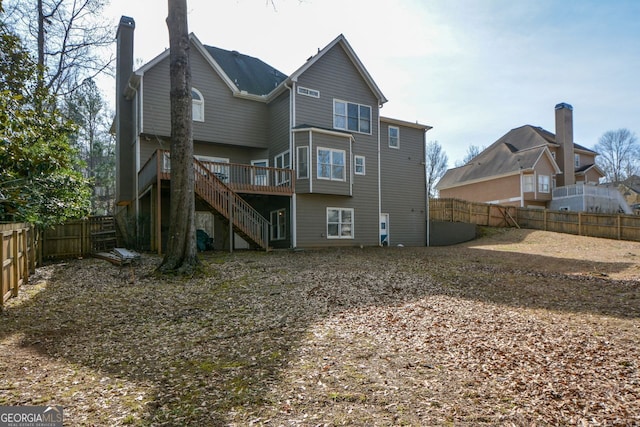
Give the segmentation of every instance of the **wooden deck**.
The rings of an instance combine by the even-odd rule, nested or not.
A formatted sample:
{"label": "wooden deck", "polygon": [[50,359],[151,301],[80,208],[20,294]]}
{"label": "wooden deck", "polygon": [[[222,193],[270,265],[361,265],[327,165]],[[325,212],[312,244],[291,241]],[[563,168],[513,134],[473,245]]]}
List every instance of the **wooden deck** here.
{"label": "wooden deck", "polygon": [[[238,194],[258,194],[291,196],[295,191],[294,170],[288,169],[256,166],[244,164],[199,161],[208,171],[214,175],[230,189]],[[138,192],[141,193],[147,189],[149,185],[156,183],[156,180],[170,180],[170,156],[168,150],[157,150],[141,169],[138,175]]]}

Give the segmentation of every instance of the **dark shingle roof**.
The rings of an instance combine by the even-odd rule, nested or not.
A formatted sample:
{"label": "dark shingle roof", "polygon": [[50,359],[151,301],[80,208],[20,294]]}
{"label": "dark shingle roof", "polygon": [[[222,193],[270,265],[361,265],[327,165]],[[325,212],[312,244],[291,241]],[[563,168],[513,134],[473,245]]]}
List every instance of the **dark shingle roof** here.
{"label": "dark shingle roof", "polygon": [[480,153],[467,164],[459,168],[449,169],[437,184],[437,188],[445,188],[465,182],[483,179],[494,176],[498,176],[533,168],[549,143],[549,135],[554,136],[540,128],[527,125],[519,128],[513,129]]}
{"label": "dark shingle roof", "polygon": [[240,91],[245,91],[248,93],[261,96],[269,93],[288,77],[288,76],[257,58],[242,54],[236,51],[230,51],[210,46],[205,46],[206,49]]}
{"label": "dark shingle roof", "polygon": [[[522,169],[532,169],[547,145],[559,146],[554,134],[540,127],[525,125],[518,128],[513,129],[499,139],[479,154],[464,166],[448,170],[435,187],[442,189],[462,184],[462,183],[512,173]],[[594,151],[578,144],[574,143],[574,148],[596,154]],[[592,167],[593,163],[585,166],[575,172],[583,172]]]}

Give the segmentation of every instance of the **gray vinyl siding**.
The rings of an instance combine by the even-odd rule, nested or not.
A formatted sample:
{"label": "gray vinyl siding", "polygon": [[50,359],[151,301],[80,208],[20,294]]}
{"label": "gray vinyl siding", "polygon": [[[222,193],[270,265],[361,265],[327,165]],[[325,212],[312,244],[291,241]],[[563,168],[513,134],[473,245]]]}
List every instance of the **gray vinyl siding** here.
{"label": "gray vinyl siding", "polygon": [[140,137],[140,168],[143,168],[146,163],[151,157],[155,151],[159,149],[163,149],[168,151],[170,147],[170,143],[168,139],[164,140],[159,138],[150,138]]}
{"label": "gray vinyl siding", "polygon": [[273,157],[289,149],[290,145],[289,137],[290,133],[290,125],[289,120],[290,114],[289,99],[289,90],[285,92],[269,104],[269,151],[270,165],[273,165]]}
{"label": "gray vinyl siding", "polygon": [[268,149],[259,149],[212,144],[200,142],[196,142],[194,145],[194,151],[195,155],[224,158],[228,158],[230,163],[249,164],[254,160],[266,159],[268,154]]}
{"label": "gray vinyl siding", "polygon": [[[355,203],[353,198],[337,196],[312,194],[303,194],[297,196],[297,246],[310,248],[317,247],[358,246],[373,246],[378,245],[379,235],[379,228],[378,224],[379,218],[377,211],[365,208],[361,208],[359,204]],[[327,228],[327,207],[348,208],[354,208],[353,239],[330,239],[326,238]]]}
{"label": "gray vinyl siding", "polygon": [[424,157],[424,130],[391,124],[400,128],[400,136],[399,149],[389,148],[387,136],[389,123],[381,122],[381,181],[382,213],[389,213],[389,228],[390,244],[394,246],[401,244],[408,246],[424,246],[426,242],[426,191]]}
{"label": "gray vinyl siding", "polygon": [[[234,97],[231,90],[194,46],[192,44],[191,58],[192,86],[202,93],[204,100],[204,122],[193,121],[193,140],[251,147],[268,147],[268,108],[264,102]],[[143,133],[169,136],[170,132],[169,57],[167,57],[145,72],[143,79]]]}
{"label": "gray vinyl siding", "polygon": [[[349,138],[334,137],[314,132],[310,156],[310,175],[312,182],[312,194],[299,194],[297,201],[297,245],[301,247],[326,246],[379,245],[378,165],[378,100],[349,58],[341,46],[338,44],[298,77],[297,85],[320,91],[320,98],[315,98],[295,93],[296,119],[295,125],[308,125],[333,130],[333,107],[334,99],[371,106],[371,134],[353,133],[354,140],[351,144]],[[346,151],[347,182],[340,182],[317,179],[317,150],[318,146]],[[355,239],[328,239],[320,235],[326,232],[326,207],[338,207],[353,208],[355,220],[354,229]],[[366,165],[366,175],[352,175],[353,155],[365,156]],[[352,196],[348,196],[352,189]]]}

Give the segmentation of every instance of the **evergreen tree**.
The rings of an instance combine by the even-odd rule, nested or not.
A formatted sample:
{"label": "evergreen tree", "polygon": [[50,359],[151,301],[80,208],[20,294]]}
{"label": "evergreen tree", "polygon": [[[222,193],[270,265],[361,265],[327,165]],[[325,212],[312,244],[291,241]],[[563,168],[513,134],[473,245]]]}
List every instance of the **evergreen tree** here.
{"label": "evergreen tree", "polygon": [[38,90],[37,79],[37,65],[16,35],[12,34],[0,20],[0,216],[0,220],[30,222],[44,226],[60,223],[68,219],[81,217],[89,211],[89,190],[86,181],[78,170],[77,154],[70,146],[69,139],[76,129],[72,123],[64,119],[56,109],[37,112],[36,105],[54,105],[53,99],[45,89]]}

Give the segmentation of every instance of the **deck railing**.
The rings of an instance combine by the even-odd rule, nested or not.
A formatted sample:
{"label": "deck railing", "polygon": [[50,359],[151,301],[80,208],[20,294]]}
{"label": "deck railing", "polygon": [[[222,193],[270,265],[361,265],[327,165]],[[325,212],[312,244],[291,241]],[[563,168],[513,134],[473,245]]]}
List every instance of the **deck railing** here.
{"label": "deck railing", "polygon": [[206,201],[217,211],[224,216],[232,223],[235,230],[262,248],[268,249],[268,236],[270,223],[248,203],[226,185],[219,173],[210,171],[210,164],[206,164],[194,159],[195,187],[196,193]]}
{"label": "deck railing", "polygon": [[[208,171],[212,173],[233,191],[241,193],[285,195],[292,195],[294,191],[294,175],[293,170],[289,169],[268,167],[233,163],[227,163],[198,160]],[[156,173],[161,175],[160,179],[169,179],[171,165],[169,152],[165,150],[157,150],[139,172],[139,191],[143,190],[154,180]]]}

